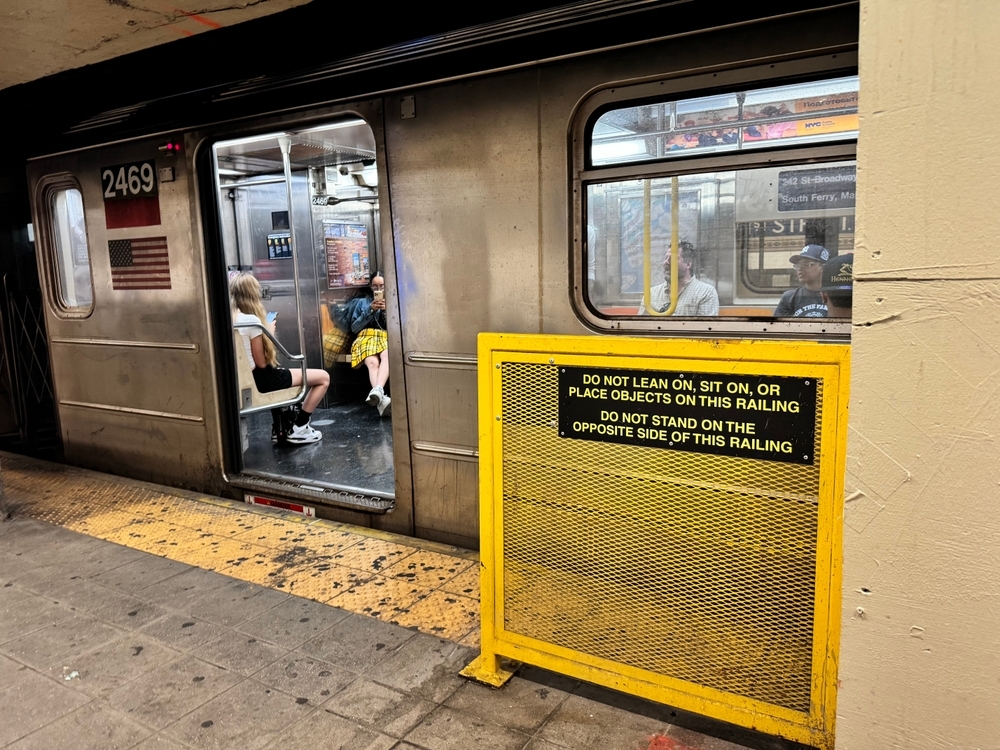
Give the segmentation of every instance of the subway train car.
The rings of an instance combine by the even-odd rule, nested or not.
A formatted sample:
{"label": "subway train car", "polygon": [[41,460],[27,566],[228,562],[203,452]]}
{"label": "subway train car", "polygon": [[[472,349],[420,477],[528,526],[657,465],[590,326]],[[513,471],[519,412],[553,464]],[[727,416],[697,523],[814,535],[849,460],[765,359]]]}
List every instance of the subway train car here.
{"label": "subway train car", "polygon": [[[46,154],[27,164],[56,414],[66,460],[78,465],[214,494],[299,504],[322,516],[472,548],[478,547],[476,340],[482,331],[537,333],[848,341],[851,321],[822,315],[775,316],[780,296],[801,283],[793,260],[810,244],[836,257],[853,251],[855,162],[858,127],[858,7],[852,3],[699,10],[688,3],[582,3],[382,50],[298,73],[266,76],[161,100],[149,99],[81,120]],[[257,278],[264,308],[277,314],[273,336],[285,367],[325,369],[332,383],[311,421],[323,439],[303,446],[272,441],[272,410],[302,402],[301,388],[263,394],[256,389],[231,307],[228,282],[242,272]],[[370,386],[367,367],[353,358],[345,310],[378,273],[385,279],[389,409],[382,413],[366,401]],[[693,305],[681,290],[673,315],[656,309],[672,263],[685,289],[699,290],[705,304]],[[590,42],[571,42],[585,25]]]}

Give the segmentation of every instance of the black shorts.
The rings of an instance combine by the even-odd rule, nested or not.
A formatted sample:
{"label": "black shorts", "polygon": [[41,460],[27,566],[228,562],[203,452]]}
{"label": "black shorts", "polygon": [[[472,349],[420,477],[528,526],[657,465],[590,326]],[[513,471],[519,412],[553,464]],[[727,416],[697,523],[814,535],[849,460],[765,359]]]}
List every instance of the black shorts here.
{"label": "black shorts", "polygon": [[291,373],[288,369],[275,367],[271,365],[261,368],[254,368],[252,372],[257,390],[261,393],[265,393],[290,388],[292,385],[292,378]]}

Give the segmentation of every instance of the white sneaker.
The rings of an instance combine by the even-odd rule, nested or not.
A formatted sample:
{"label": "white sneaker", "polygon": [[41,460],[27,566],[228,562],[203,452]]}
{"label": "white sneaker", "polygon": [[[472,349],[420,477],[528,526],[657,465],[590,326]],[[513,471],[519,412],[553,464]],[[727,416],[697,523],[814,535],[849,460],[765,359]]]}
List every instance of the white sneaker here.
{"label": "white sneaker", "polygon": [[372,406],[378,406],[381,400],[384,396],[383,388],[379,386],[375,386],[369,393],[366,399],[367,403]]}
{"label": "white sneaker", "polygon": [[293,426],[287,436],[287,441],[291,443],[302,444],[317,442],[322,439],[322,433],[314,429],[308,423],[303,426]]}
{"label": "white sneaker", "polygon": [[380,417],[386,417],[391,415],[391,398],[383,395],[379,401],[378,406],[378,410]]}

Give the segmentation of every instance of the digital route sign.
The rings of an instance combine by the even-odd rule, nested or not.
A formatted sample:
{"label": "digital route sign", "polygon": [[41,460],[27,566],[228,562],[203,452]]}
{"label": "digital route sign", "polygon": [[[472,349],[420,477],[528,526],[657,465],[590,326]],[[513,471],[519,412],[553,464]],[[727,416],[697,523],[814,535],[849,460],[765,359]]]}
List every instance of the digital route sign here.
{"label": "digital route sign", "polygon": [[759,375],[573,367],[559,367],[559,412],[558,425],[559,437],[808,465],[814,465],[817,390],[816,379]]}

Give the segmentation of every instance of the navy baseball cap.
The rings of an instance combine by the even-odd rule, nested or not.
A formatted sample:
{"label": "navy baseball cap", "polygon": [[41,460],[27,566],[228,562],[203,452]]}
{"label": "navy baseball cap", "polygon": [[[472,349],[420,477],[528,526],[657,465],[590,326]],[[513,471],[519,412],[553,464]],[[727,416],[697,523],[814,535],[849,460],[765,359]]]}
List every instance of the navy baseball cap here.
{"label": "navy baseball cap", "polygon": [[817,244],[808,244],[799,253],[790,257],[790,262],[793,263],[803,259],[807,259],[819,262],[824,264],[830,257],[830,252],[824,247]]}
{"label": "navy baseball cap", "polygon": [[854,254],[851,253],[834,257],[824,264],[822,274],[822,285],[819,291],[828,292],[851,292],[853,287],[853,266]]}

